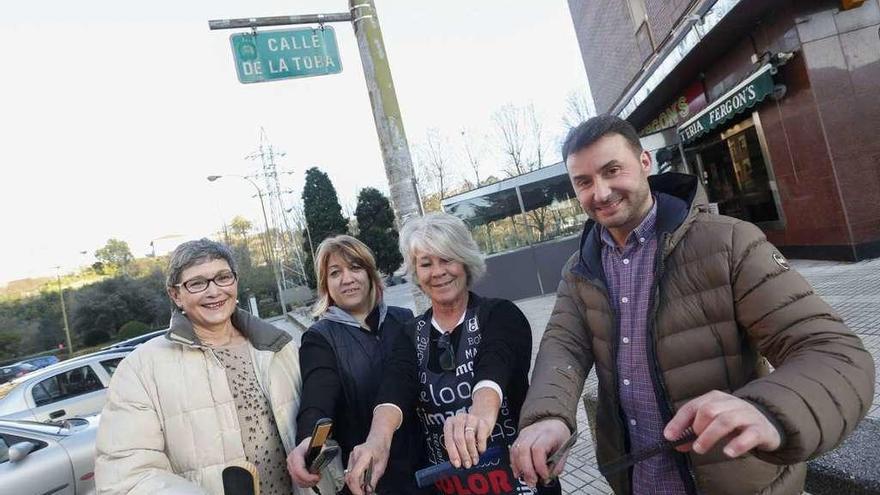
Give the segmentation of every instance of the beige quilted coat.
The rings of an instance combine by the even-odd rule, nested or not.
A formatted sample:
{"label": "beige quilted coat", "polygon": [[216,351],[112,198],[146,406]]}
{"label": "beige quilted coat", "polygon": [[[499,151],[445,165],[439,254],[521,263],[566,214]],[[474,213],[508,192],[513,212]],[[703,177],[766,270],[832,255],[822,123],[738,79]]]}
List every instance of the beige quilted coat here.
{"label": "beige quilted coat", "polygon": [[[113,376],[97,439],[96,484],[100,494],[184,495],[193,494],[223,495],[221,472],[229,463],[245,460],[236,408],[223,367],[211,349],[199,344],[188,318],[175,312],[169,332],[142,345],[122,361]],[[272,408],[285,450],[289,453],[295,446],[295,420],[300,400],[301,380],[297,347],[289,334],[238,309],[233,316],[233,324],[248,338],[258,381]],[[331,480],[325,476],[321,487],[323,493],[334,493]]]}

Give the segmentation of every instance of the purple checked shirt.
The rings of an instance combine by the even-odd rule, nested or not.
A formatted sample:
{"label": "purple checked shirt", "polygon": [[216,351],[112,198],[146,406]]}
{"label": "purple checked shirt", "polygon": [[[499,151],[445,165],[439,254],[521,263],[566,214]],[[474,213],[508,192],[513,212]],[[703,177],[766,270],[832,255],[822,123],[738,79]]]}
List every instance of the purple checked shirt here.
{"label": "purple checked shirt", "polygon": [[[665,425],[660,412],[652,381],[648,356],[648,316],[651,300],[651,290],[654,280],[654,262],[657,251],[656,218],[657,203],[655,198],[653,207],[639,226],[630,233],[623,247],[619,248],[607,229],[601,228],[602,250],[602,262],[606,277],[611,305],[619,321],[619,335],[617,363],[619,393],[625,421],[628,429],[631,451],[640,450],[664,440],[662,433]],[[685,495],[686,490],[676,465],[673,454],[665,452],[634,465],[633,478],[633,495]]]}

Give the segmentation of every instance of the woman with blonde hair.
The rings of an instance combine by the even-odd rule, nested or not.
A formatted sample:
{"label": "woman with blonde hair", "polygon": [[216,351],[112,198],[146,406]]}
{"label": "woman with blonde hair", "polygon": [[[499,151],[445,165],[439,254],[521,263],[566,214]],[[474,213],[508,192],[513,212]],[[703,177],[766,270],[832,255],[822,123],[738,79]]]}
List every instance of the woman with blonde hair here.
{"label": "woman with blonde hair", "polygon": [[[308,472],[304,459],[314,425],[321,417],[333,419],[333,437],[339,443],[343,462],[347,460],[352,448],[365,440],[371,423],[376,394],[394,342],[402,333],[413,316],[409,309],[384,305],[383,287],[373,254],[362,242],[346,234],[325,239],[318,248],[315,264],[319,297],[312,313],[320,319],[303,335],[300,351],[300,359],[303,381],[302,402],[297,421],[298,445],[288,457],[288,467],[295,482],[302,487],[314,486],[322,478]],[[417,493],[412,472],[416,466],[411,454],[419,448],[418,429],[407,416],[399,433],[390,446],[390,461],[386,475],[376,488],[376,493],[400,494]]]}

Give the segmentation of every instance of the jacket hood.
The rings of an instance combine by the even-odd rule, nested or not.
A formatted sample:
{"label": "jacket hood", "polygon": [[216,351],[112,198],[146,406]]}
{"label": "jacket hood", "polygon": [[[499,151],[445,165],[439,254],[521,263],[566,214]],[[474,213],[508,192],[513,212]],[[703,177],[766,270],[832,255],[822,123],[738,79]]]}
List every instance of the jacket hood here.
{"label": "jacket hood", "polygon": [[[650,189],[657,202],[657,220],[656,225],[657,235],[661,237],[665,234],[672,234],[673,246],[683,233],[685,226],[691,222],[698,211],[705,211],[707,207],[707,196],[696,176],[671,172],[649,176],[648,181]],[[605,280],[605,276],[601,261],[601,246],[600,233],[595,220],[589,219],[585,224],[581,237],[579,259],[571,270],[592,280],[598,279]]]}
{"label": "jacket hood", "polygon": [[[320,320],[326,320],[360,328],[361,324],[359,321],[344,310],[336,306],[329,306],[327,310],[321,315]],[[378,305],[379,309],[379,327],[382,324],[387,314],[387,307],[381,300]]]}
{"label": "jacket hood", "polygon": [[[255,349],[277,352],[292,340],[292,335],[254,316],[241,308],[237,308],[231,317],[233,326],[241,332]],[[170,326],[164,337],[174,342],[201,347],[203,345],[196,335],[191,320],[182,312],[176,309],[172,314]]]}

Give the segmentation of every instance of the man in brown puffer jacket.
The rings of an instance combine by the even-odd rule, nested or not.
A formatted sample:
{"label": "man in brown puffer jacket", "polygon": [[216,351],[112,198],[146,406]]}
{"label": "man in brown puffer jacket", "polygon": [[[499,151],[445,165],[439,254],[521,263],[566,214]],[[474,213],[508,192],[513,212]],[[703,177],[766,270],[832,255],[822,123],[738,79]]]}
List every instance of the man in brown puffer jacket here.
{"label": "man in brown puffer jacket", "polygon": [[[599,384],[596,435],[597,462],[602,465],[665,440],[680,438],[689,426],[698,434],[696,441],[605,476],[616,494],[800,494],[804,487],[805,461],[836,447],[855,427],[872,404],[874,381],[873,358],[835,312],[788,263],[757,227],[747,222],[707,212],[707,199],[695,176],[669,173],[648,178],[652,158],[641,149],[635,129],[622,119],[608,115],[596,117],[571,130],[563,146],[563,156],[580,203],[591,219],[585,226],[580,249],[565,266],[553,312],[543,337],[520,421],[521,432],[510,453],[514,471],[533,485],[560,472],[563,461],[550,473],[546,460],[576,429],[576,408],[588,373],[595,364]],[[762,356],[776,369],[769,375]]]}

